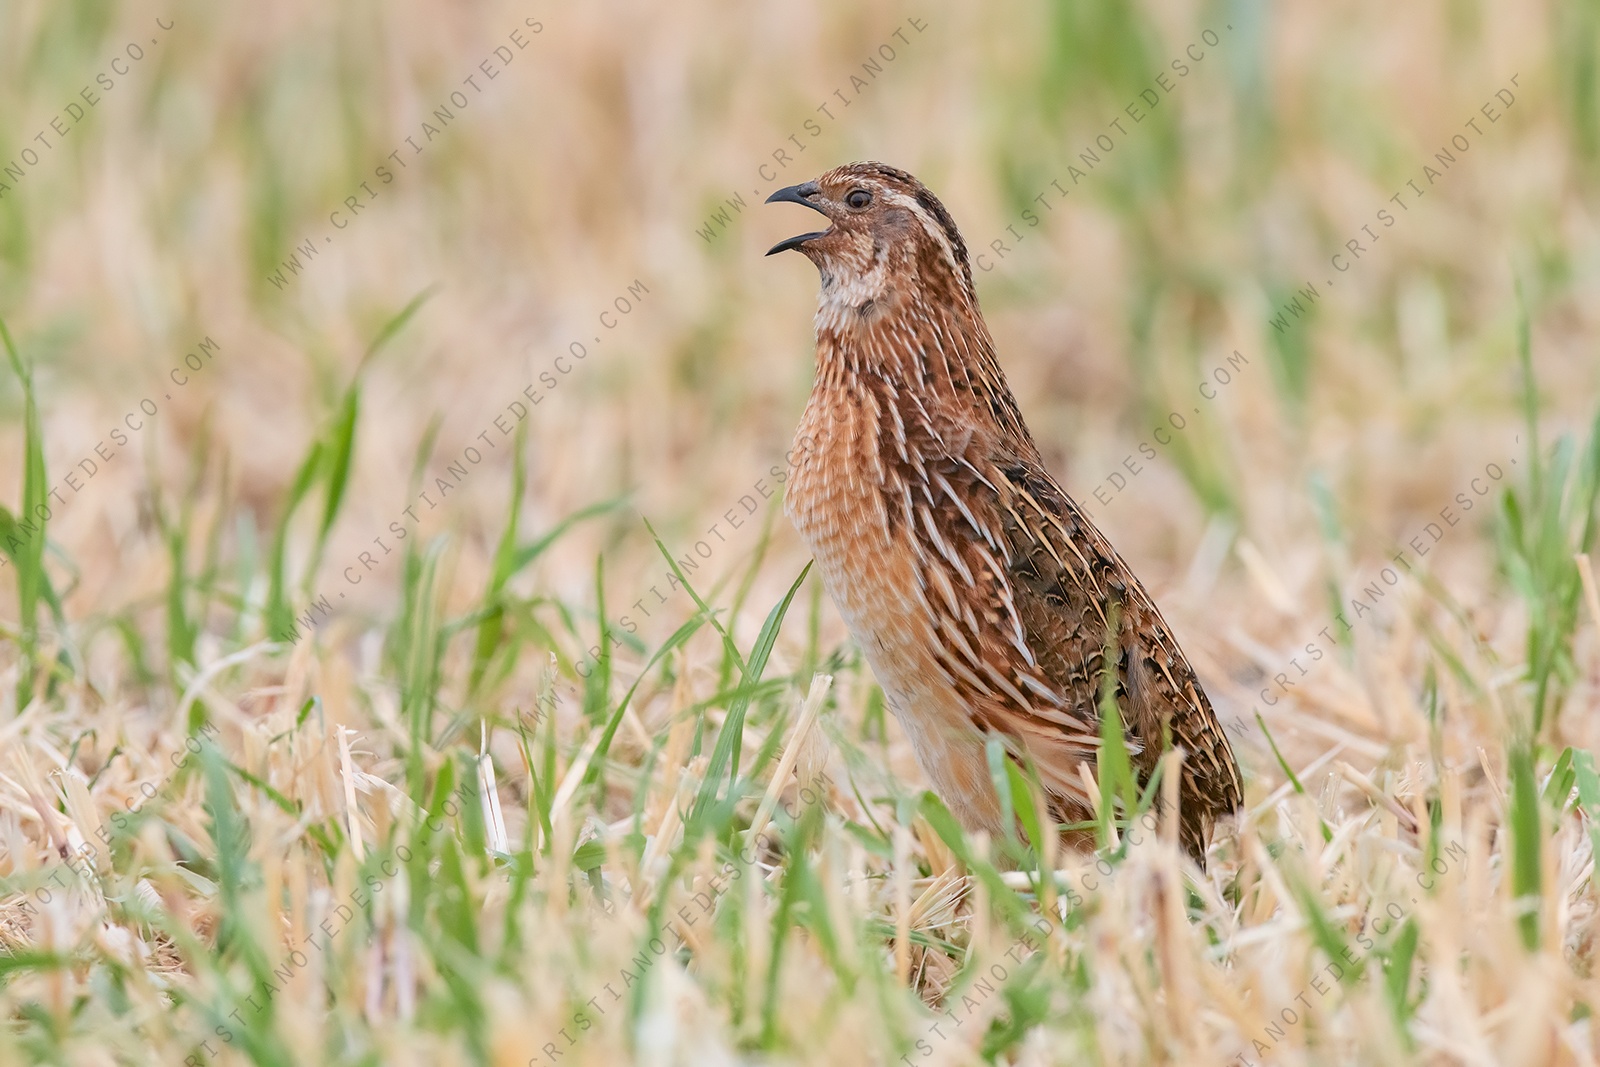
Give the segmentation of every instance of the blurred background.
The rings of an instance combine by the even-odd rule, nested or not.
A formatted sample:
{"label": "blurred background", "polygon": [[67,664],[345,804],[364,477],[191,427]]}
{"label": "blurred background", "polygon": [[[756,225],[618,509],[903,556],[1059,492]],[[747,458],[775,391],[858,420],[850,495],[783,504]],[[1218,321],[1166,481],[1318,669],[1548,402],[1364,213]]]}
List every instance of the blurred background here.
{"label": "blurred background", "polygon": [[[1528,473],[1562,434],[1584,446],[1600,394],[1600,3],[1175,3],[647,4],[114,4],[65,0],[0,8],[0,309],[37,403],[43,479],[26,500],[26,399],[17,373],[0,373],[0,500],[14,516],[49,504],[42,541],[14,526],[0,585],[0,730],[64,751],[103,708],[164,730],[194,672],[256,642],[308,632],[267,675],[399,676],[419,595],[469,635],[489,611],[512,637],[442,640],[440,707],[462,719],[592,690],[597,648],[612,646],[603,684],[624,688],[696,606],[674,583],[645,519],[713,605],[744,649],[807,559],[781,512],[781,469],[812,380],[815,271],[800,257],[761,254],[810,223],[764,196],[852,159],[878,159],[914,172],[944,200],[978,259],[977,288],[1003,364],[1050,467],[1143,577],[1201,674],[1259,791],[1281,776],[1253,718],[1260,710],[1286,754],[1310,759],[1334,741],[1366,769],[1424,737],[1437,648],[1479,646],[1496,665],[1550,658],[1549,741],[1593,742],[1594,638],[1528,636],[1546,610],[1579,611],[1575,576],[1549,594],[1532,541],[1504,520],[1503,491],[1570,533],[1589,512]],[[811,622],[779,640],[773,675],[860,665],[813,576],[799,597]],[[832,706],[851,725],[875,713],[870,674],[844,670]],[[1465,759],[1504,722],[1493,700],[1472,705],[1450,745]],[[18,585],[36,546],[60,614]],[[680,669],[715,672],[718,637],[702,630]],[[560,534],[509,570],[502,543],[514,517],[518,544]],[[86,774],[109,760],[110,737],[83,742]],[[884,763],[912,786],[920,778],[902,745]],[[618,793],[596,815],[627,813]]]}
{"label": "blurred background", "polygon": [[[627,502],[564,537],[523,581],[592,612],[595,557],[602,551],[616,613],[659,583],[665,567],[639,516],[681,557],[783,457],[810,384],[815,273],[800,257],[760,258],[797,220],[763,196],[850,159],[877,158],[914,171],[945,200],[981,262],[978,287],[1006,369],[1053,469],[1162,595],[1182,635],[1222,663],[1254,634],[1325,626],[1319,581],[1391,555],[1484,465],[1519,453],[1518,285],[1530,316],[1542,418],[1552,433],[1593,416],[1600,15],[1591,3],[1508,6],[1453,2],[1408,7],[1222,4],[1096,10],[1078,3],[888,9],[725,8],[294,5],[247,13],[222,6],[8,5],[3,22],[5,182],[0,201],[0,307],[35,375],[49,483],[61,491],[49,535],[68,616],[158,628],[170,559],[149,498],[196,511],[195,542],[214,542],[220,583],[244,545],[269,546],[300,464],[355,382],[361,406],[343,504],[298,610],[337,589],[336,636],[378,625],[396,609],[399,567],[356,562],[412,505],[424,538],[448,532],[454,584],[477,592],[511,499],[513,403],[531,386],[523,526],[540,530],[597,501]],[[796,573],[801,552],[773,497],[704,564],[711,575],[732,575],[771,521],[776,559],[756,579],[764,602]],[[289,586],[300,591],[321,515],[306,505],[287,542]],[[21,392],[13,375],[0,382],[6,456],[21,456]],[[693,609],[686,597],[639,626],[651,648]],[[407,487],[426,441],[422,483],[460,482],[430,510]],[[383,326],[423,292],[425,303],[363,368],[361,359]],[[1230,548],[1250,542],[1281,597],[1252,584]],[[1463,538],[1438,557],[1440,578],[1482,567]],[[1196,388],[1235,353],[1233,380],[1203,403]],[[0,498],[19,503],[21,462],[0,463]],[[464,480],[445,472],[473,444],[484,456]],[[59,481],[86,459],[101,469],[74,491]],[[1337,523],[1340,553],[1330,556],[1317,516]]]}

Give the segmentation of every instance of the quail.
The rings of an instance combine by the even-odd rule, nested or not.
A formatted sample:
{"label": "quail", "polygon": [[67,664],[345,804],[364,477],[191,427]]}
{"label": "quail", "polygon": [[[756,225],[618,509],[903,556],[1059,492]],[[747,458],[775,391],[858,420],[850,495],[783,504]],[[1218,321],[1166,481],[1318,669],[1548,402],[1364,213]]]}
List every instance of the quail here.
{"label": "quail", "polygon": [[[976,296],[966,246],[944,204],[910,173],[880,163],[863,161],[773,193],[767,201],[800,203],[828,217],[828,227],[779,242],[767,254],[797,249],[820,271],[814,385],[796,435],[785,495],[785,512],[814,555],[827,591],[862,651],[930,783],[964,827],[997,837],[1006,831],[987,759],[987,739],[997,736],[1012,760],[1035,768],[1057,825],[1084,824],[1094,817],[1085,765],[1093,771],[1100,742],[1103,685],[1112,685],[1134,774],[1147,783],[1167,745],[1182,749],[1177,830],[1182,847],[1201,864],[1213,825],[1241,803],[1242,785],[1234,753],[1198,680],[1151,597],[1102,533],[1047,471],[998,361]],[[1087,837],[1069,832],[1063,840],[1081,848]]]}

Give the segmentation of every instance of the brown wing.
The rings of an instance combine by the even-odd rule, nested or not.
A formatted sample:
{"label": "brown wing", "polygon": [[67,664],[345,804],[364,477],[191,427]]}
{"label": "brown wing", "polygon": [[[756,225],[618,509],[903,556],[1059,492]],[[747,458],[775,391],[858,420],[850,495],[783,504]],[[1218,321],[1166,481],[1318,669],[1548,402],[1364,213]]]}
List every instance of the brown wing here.
{"label": "brown wing", "polygon": [[998,466],[979,460],[993,442],[966,441],[970,448],[909,450],[906,456],[885,457],[907,465],[905,476],[889,480],[899,491],[886,498],[890,525],[909,532],[919,579],[931,606],[936,640],[935,661],[980,731],[1003,737],[1016,757],[1033,762],[1062,822],[1088,819],[1093,809],[1079,766],[1095,761],[1100,732],[1099,701],[1109,619],[1118,618],[1116,692],[1130,755],[1142,782],[1155,770],[1166,737],[1187,752],[1180,791],[1181,835],[1185,847],[1199,858],[1213,818],[1238,806],[1242,791],[1234,756],[1201,687],[1149,596],[1101,533],[1034,460],[1012,459]]}
{"label": "brown wing", "polygon": [[1056,681],[1062,650],[1044,645],[1028,631],[1029,604],[1018,597],[1021,588],[1012,573],[1015,563],[1005,530],[1002,496],[994,481],[966,459],[928,447],[897,458],[906,468],[902,476],[888,480],[897,489],[886,496],[890,528],[904,531],[913,550],[909,555],[930,611],[933,663],[978,732],[1000,736],[1016,758],[1033,763],[1056,805],[1060,821],[1081,821],[1092,811],[1079,766],[1086,761],[1092,765],[1100,741],[1091,693]]}
{"label": "brown wing", "polygon": [[1200,684],[1151,598],[1100,531],[1043,469],[1034,463],[1018,462],[999,470],[995,487],[1001,499],[1001,519],[1015,599],[1029,643],[1038,656],[1042,673],[1068,703],[1098,725],[1097,697],[1102,683],[1109,620],[1118,619],[1117,699],[1135,767],[1143,781],[1155,770],[1166,738],[1185,752],[1180,790],[1180,835],[1185,848],[1199,859],[1213,820],[1238,808],[1243,788],[1232,749]]}

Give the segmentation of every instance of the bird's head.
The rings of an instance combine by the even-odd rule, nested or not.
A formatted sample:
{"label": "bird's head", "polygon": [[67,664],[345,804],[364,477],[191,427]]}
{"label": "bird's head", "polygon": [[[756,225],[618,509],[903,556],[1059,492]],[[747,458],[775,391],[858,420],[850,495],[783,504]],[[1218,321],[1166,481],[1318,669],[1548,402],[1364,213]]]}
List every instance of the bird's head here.
{"label": "bird's head", "polygon": [[814,180],[775,191],[766,201],[804,204],[828,217],[829,228],[782,240],[766,254],[798,249],[817,266],[822,278],[824,298],[860,307],[888,301],[911,285],[924,291],[950,289],[949,298],[973,297],[972,280],[965,245],[951,216],[936,196],[911,174],[878,162],[857,162],[834,169]]}

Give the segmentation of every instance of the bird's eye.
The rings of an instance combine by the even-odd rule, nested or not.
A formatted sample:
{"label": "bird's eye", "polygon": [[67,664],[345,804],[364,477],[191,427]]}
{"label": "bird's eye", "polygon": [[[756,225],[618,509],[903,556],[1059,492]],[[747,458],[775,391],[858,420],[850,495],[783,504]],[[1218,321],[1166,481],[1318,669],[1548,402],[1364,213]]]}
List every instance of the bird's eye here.
{"label": "bird's eye", "polygon": [[846,198],[847,205],[855,210],[863,209],[871,203],[871,193],[867,190],[858,188],[851,191]]}

